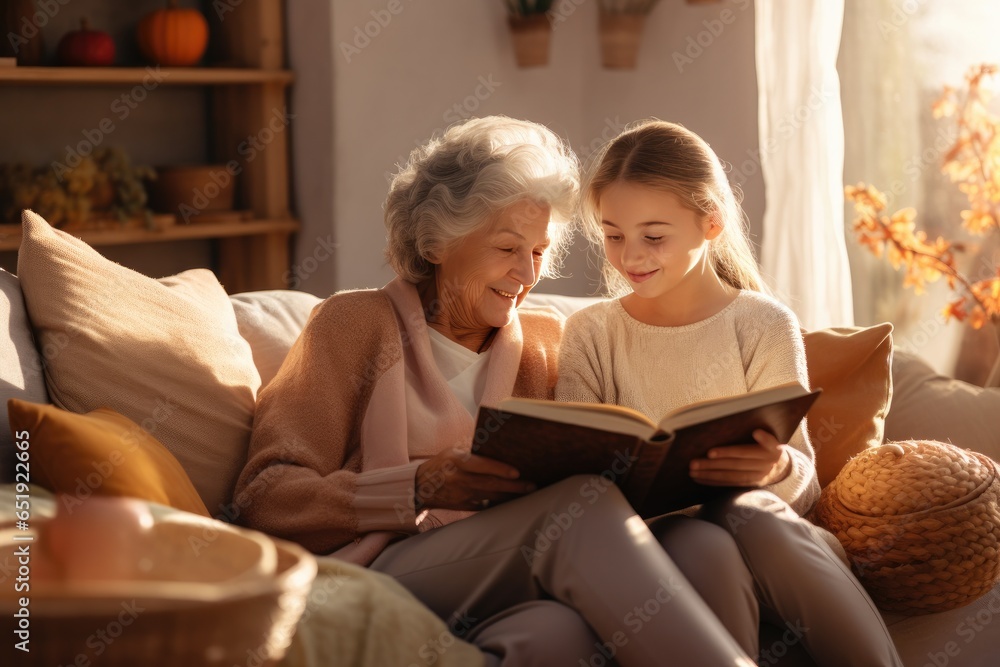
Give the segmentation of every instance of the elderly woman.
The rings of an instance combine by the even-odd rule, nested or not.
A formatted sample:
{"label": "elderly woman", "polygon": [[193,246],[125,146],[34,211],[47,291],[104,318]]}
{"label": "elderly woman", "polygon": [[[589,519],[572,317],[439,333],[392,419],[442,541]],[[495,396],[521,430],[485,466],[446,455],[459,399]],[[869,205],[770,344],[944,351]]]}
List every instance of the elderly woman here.
{"label": "elderly woman", "polygon": [[604,664],[613,656],[622,667],[659,664],[668,656],[678,665],[749,665],[753,664],[687,581],[615,486],[598,477],[574,477],[537,492],[509,466],[470,453],[476,410],[512,395],[547,399],[553,396],[561,321],[549,313],[517,311],[528,292],[555,263],[566,242],[579,187],[576,160],[566,146],[544,126],[499,116],[463,122],[414,152],[392,184],[386,205],[387,259],[398,276],[382,289],[341,292],[319,305],[277,376],[259,396],[248,463],[238,482],[236,499],[248,525],[392,575],[442,618],[472,627],[463,637],[481,647],[490,665],[555,665]]}

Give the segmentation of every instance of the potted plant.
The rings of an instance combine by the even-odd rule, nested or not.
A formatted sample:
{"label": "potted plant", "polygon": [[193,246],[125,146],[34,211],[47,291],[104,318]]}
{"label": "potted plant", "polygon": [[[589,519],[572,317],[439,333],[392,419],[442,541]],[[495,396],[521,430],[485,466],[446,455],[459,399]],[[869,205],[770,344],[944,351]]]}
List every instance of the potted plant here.
{"label": "potted plant", "polygon": [[542,66],[548,64],[551,25],[548,13],[552,4],[551,0],[506,0],[508,12],[508,23],[511,33],[518,67]]}
{"label": "potted plant", "polygon": [[600,0],[599,23],[599,30],[602,59],[602,64],[605,68],[620,69],[635,69],[643,25],[646,17],[657,4],[658,0]]}
{"label": "potted plant", "polygon": [[[972,235],[986,238],[983,258],[975,275],[967,276],[956,267],[956,254],[966,250],[966,245],[939,237],[931,241],[923,231],[915,231],[916,211],[910,207],[886,216],[886,196],[874,187],[861,184],[846,187],[846,196],[855,206],[854,230],[860,243],[879,256],[886,256],[895,268],[906,268],[905,284],[921,294],[925,284],[944,277],[955,294],[943,311],[944,318],[968,323],[975,329],[991,327],[1000,344],[1000,266],[995,255],[989,256],[990,242],[1000,240],[1000,118],[991,113],[987,104],[990,95],[982,87],[983,79],[998,72],[997,65],[981,65],[972,68],[966,77],[967,89],[960,93],[948,87],[934,106],[934,117],[953,118],[956,125],[956,140],[945,154],[942,169],[967,197],[970,208],[961,212],[961,227]],[[1000,355],[984,383],[988,387],[1000,386]]]}

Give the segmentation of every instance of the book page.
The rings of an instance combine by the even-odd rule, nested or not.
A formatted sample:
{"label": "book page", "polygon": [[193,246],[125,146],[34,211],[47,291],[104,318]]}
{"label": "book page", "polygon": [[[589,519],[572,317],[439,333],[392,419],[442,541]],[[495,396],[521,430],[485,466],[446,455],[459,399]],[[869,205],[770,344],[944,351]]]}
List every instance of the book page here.
{"label": "book page", "polygon": [[699,423],[715,419],[722,416],[739,413],[760,407],[789,400],[810,393],[799,382],[788,383],[743,394],[702,401],[678,408],[667,415],[660,423],[660,428],[663,432],[668,433]]}
{"label": "book page", "polygon": [[651,438],[657,429],[656,423],[640,412],[625,407],[605,404],[576,402],[560,402],[536,399],[518,398],[511,398],[500,402],[499,409],[506,412],[573,425],[625,434],[645,440]]}

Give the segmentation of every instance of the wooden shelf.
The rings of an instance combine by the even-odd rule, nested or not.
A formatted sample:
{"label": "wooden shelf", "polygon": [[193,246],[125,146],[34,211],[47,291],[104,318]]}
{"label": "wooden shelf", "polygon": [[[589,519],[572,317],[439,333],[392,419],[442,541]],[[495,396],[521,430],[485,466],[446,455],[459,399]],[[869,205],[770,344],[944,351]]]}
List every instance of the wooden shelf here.
{"label": "wooden shelf", "polygon": [[[72,232],[72,234],[92,246],[105,246],[201,239],[247,237],[275,233],[293,234],[299,230],[299,222],[293,219],[274,219],[272,220],[255,220],[240,222],[180,224],[168,226],[160,230],[152,230],[129,228],[125,229],[97,230]],[[21,233],[0,233],[0,251],[15,251],[20,248]]]}
{"label": "wooden shelf", "polygon": [[[210,161],[223,165],[235,160],[240,166],[238,209],[248,211],[250,219],[237,222],[201,215],[194,224],[170,224],[154,217],[152,230],[138,224],[69,231],[93,246],[105,246],[176,242],[193,239],[213,240],[213,268],[227,289],[234,291],[287,288],[291,266],[291,239],[301,228],[291,212],[289,132],[274,126],[276,116],[285,124],[294,116],[287,113],[288,90],[296,78],[285,62],[285,3],[272,0],[238,0],[239,10],[222,18],[208,12],[214,57],[231,66],[178,68],[132,67],[0,67],[0,86],[16,105],[29,88],[61,91],[61,114],[71,122],[76,115],[73,100],[84,86],[128,87],[200,87],[206,100],[207,132],[203,133],[204,153]],[[0,251],[17,251],[20,245],[20,226],[0,224]],[[21,130],[15,122],[0,130],[0,154],[8,152],[4,147]],[[241,148],[248,139],[257,136],[268,149],[246,156]],[[115,4],[108,0],[94,0],[96,5],[110,12]],[[134,29],[119,20],[117,29],[130,32]],[[198,128],[191,128],[196,137],[203,137]],[[80,128],[91,122],[80,118]],[[265,142],[263,132],[271,134]]]}
{"label": "wooden shelf", "polygon": [[230,85],[272,83],[290,85],[295,79],[292,71],[280,69],[228,68],[190,68],[66,67],[0,67],[0,84],[9,83],[25,85],[64,85],[68,84],[91,85],[114,84],[204,85]]}

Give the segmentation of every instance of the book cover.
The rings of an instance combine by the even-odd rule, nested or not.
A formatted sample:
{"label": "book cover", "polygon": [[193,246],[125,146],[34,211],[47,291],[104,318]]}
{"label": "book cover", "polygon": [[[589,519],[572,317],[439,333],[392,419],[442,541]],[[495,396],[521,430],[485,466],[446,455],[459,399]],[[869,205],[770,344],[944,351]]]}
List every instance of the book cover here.
{"label": "book cover", "polygon": [[752,432],[759,427],[774,433],[780,442],[787,442],[821,390],[809,391],[796,383],[701,403],[674,411],[657,425],[636,411],[598,404],[571,404],[525,399],[507,399],[496,409],[480,408],[472,452],[502,461],[518,469],[522,477],[542,487],[576,474],[597,474],[617,484],[641,516],[647,518],[697,504],[731,492],[733,488],[697,484],[688,474],[690,460],[703,457],[711,447],[753,443]]}

